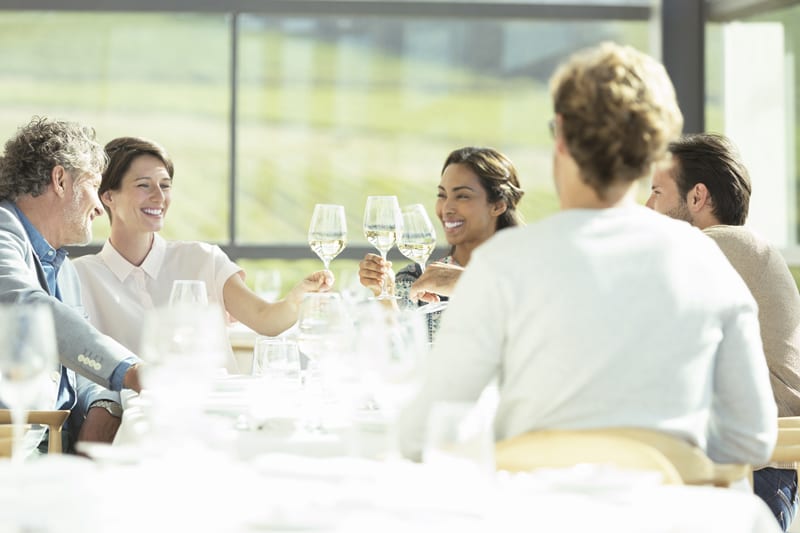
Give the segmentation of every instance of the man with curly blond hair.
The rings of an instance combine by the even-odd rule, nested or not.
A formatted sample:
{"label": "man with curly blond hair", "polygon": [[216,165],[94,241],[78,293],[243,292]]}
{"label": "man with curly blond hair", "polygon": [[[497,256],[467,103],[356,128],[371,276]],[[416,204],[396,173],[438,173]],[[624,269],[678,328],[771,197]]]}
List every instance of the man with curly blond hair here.
{"label": "man with curly blond hair", "polygon": [[107,160],[102,146],[96,142],[94,130],[80,124],[35,117],[7,142],[0,163],[0,304],[40,304],[50,308],[54,319],[58,351],[62,364],[54,408],[73,410],[66,427],[67,437],[64,441],[70,448],[76,439],[111,441],[118,427],[120,413],[118,391],[124,388],[139,389],[137,357],[115,341],[97,331],[86,319],[81,303],[78,277],[68,259],[64,245],[85,245],[91,240],[93,219],[104,211],[96,193]]}
{"label": "man with curly blond hair", "polygon": [[554,179],[562,211],[527,227],[505,229],[475,251],[454,292],[427,364],[428,375],[419,395],[402,416],[400,428],[402,450],[411,457],[420,454],[427,416],[435,402],[474,401],[491,381],[497,379],[499,399],[494,420],[494,438],[501,441],[533,430],[632,427],[666,432],[700,447],[715,461],[759,464],[769,459],[776,440],[776,412],[759,335],[756,305],[746,286],[714,243],[685,223],[666,218],[636,203],[636,190],[681,131],[682,118],[672,85],[662,64],[633,48],[608,43],[577,53],[560,66],[551,80]]}

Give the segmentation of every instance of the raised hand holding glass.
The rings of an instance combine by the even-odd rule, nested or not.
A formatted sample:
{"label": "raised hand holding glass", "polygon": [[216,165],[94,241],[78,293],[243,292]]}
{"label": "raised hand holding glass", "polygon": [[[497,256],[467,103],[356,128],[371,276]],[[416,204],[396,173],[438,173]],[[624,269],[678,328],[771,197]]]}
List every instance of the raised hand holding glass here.
{"label": "raised hand holding glass", "polygon": [[[381,257],[385,261],[389,250],[393,247],[397,239],[397,232],[402,226],[402,220],[400,213],[398,201],[396,196],[368,196],[366,204],[363,227],[366,239],[380,252]],[[377,299],[393,298],[386,292],[386,285],[384,281],[381,288],[381,292]]]}

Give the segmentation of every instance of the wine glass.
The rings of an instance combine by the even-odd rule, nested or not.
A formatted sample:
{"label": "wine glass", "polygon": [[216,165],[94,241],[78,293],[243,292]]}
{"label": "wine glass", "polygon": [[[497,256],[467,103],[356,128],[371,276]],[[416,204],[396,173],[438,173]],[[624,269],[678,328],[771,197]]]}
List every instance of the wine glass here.
{"label": "wine glass", "polygon": [[269,302],[275,302],[280,298],[282,285],[280,270],[274,269],[258,270],[255,274],[254,290],[263,299]]}
{"label": "wine glass", "polygon": [[309,405],[310,414],[304,424],[306,428],[315,431],[324,431],[322,411],[326,410],[325,404],[332,404],[331,385],[338,384],[344,376],[346,368],[341,357],[345,352],[352,330],[350,319],[341,297],[338,293],[307,293],[303,298],[299,310],[297,328],[297,345],[302,358],[306,358],[305,365],[301,360],[301,366],[307,367],[303,373],[303,383]]}
{"label": "wine glass", "polygon": [[419,204],[413,204],[405,207],[401,210],[402,222],[402,227],[398,234],[398,248],[404,256],[418,264],[423,272],[427,261],[435,247],[436,239],[436,233],[433,225],[423,205]]}
{"label": "wine glass", "polygon": [[[398,230],[402,227],[402,220],[400,213],[398,201],[396,196],[368,196],[366,204],[363,227],[366,239],[380,252],[381,257],[385,262],[388,251],[395,245]],[[386,291],[386,282],[381,285],[381,292],[376,299],[382,300],[392,298]]]}
{"label": "wine glass", "polygon": [[174,280],[172,287],[169,300],[170,306],[185,305],[197,305],[204,306],[208,305],[208,300],[207,289],[204,281],[198,280]]}
{"label": "wine glass", "polygon": [[45,386],[54,386],[50,380],[50,375],[59,368],[57,355],[55,331],[52,314],[48,306],[36,304],[18,304],[11,306],[0,306],[0,400],[10,409],[13,427],[12,461],[17,464],[23,462],[28,452],[24,449],[24,440],[27,411],[35,408]]}
{"label": "wine glass", "polygon": [[340,205],[322,204],[316,204],[312,216],[309,228],[308,241],[311,248],[323,262],[325,270],[329,270],[329,263],[345,248],[347,241],[347,233],[344,207]]}

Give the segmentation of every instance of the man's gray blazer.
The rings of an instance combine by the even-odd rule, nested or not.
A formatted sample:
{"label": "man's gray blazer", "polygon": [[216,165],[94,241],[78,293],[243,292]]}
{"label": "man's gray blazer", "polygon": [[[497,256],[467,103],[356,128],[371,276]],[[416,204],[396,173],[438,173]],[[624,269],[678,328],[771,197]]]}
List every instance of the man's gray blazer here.
{"label": "man's gray blazer", "polygon": [[26,233],[10,202],[0,202],[0,303],[41,303],[49,306],[52,310],[56,331],[57,345],[61,363],[78,374],[107,389],[111,388],[110,379],[112,372],[122,360],[135,355],[116,341],[102,334],[87,321],[81,305],[79,278],[69,261],[65,260],[59,272],[58,284],[64,303],[48,293],[43,270]]}

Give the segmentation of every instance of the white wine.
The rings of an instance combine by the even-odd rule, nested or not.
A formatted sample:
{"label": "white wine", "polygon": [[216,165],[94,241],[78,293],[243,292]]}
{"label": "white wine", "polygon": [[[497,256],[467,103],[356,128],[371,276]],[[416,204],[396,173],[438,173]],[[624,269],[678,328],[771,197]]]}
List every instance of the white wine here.
{"label": "white wine", "polygon": [[345,248],[346,242],[345,238],[321,239],[313,237],[309,237],[309,244],[311,248],[326,265],[340,253]]}
{"label": "white wine", "polygon": [[388,252],[394,244],[396,239],[396,233],[394,229],[365,229],[365,235],[368,242],[378,250],[384,252]]}
{"label": "white wine", "polygon": [[400,241],[398,244],[398,248],[403,255],[409,259],[421,265],[425,263],[435,247],[435,241],[431,240],[428,242],[414,242]]}

